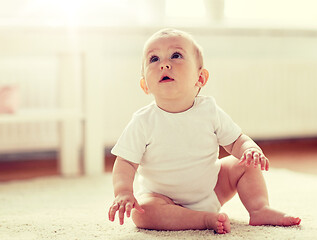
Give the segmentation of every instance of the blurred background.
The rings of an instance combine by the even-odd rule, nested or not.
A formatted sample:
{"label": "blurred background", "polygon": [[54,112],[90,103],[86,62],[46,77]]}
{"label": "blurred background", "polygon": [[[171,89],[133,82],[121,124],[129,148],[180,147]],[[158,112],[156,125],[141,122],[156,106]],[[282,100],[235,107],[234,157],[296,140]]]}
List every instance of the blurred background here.
{"label": "blurred background", "polygon": [[182,29],[192,34],[204,49],[205,67],[210,71],[210,80],[200,94],[214,96],[219,104],[241,127],[243,131],[259,143],[280,145],[290,141],[302,142],[296,148],[309,145],[310,149],[316,149],[317,127],[317,26],[316,1],[310,0],[154,0],[0,0],[0,179],[18,178],[17,171],[21,176],[28,177],[27,171],[41,169],[43,175],[55,174],[72,175],[101,173],[112,157],[109,153],[134,111],[154,100],[151,96],[146,96],[139,87],[141,60],[143,44],[150,35],[161,28],[170,27]]}

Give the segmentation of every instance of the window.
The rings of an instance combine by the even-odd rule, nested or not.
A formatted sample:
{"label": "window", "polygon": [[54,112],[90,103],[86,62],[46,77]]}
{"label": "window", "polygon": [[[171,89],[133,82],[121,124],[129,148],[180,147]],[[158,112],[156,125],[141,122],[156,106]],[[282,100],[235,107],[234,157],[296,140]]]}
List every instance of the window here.
{"label": "window", "polygon": [[166,24],[179,25],[187,26],[185,25],[191,24],[193,25],[200,24],[202,25],[207,19],[205,3],[205,1],[203,0],[188,1],[180,0],[165,0],[165,6]]}

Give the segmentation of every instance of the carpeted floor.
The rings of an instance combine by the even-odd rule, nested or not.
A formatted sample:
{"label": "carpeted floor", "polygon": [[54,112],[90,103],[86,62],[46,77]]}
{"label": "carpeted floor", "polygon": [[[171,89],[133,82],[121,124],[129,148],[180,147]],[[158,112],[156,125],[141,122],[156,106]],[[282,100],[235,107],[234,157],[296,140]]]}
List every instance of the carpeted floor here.
{"label": "carpeted floor", "polygon": [[177,232],[140,230],[135,227],[130,219],[121,227],[117,221],[113,223],[107,220],[107,211],[113,199],[111,180],[111,174],[95,177],[68,178],[54,177],[41,178],[32,180],[0,183],[0,240],[29,240],[33,239],[70,240],[84,240],[93,239],[97,240],[120,239],[124,240],[153,239],[276,239],[317,239],[317,175],[303,174],[281,169],[271,169],[265,176],[270,194],[271,205],[278,209],[302,218],[302,225],[288,228],[268,226],[254,227],[248,225],[248,215],[237,196],[224,206],[222,211],[228,214],[232,223],[232,233],[225,235],[216,235],[211,230],[199,231],[181,231]]}

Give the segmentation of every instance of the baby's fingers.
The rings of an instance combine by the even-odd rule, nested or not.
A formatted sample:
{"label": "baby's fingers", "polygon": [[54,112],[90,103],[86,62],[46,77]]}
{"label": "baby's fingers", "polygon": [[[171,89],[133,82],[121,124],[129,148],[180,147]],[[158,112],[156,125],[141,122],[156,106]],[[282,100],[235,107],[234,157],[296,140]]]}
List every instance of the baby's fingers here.
{"label": "baby's fingers", "polygon": [[116,211],[118,211],[119,207],[118,203],[115,203],[110,207],[108,215],[110,221],[114,221],[115,217]]}
{"label": "baby's fingers", "polygon": [[253,159],[252,152],[250,151],[251,152],[247,152],[246,155],[246,162],[247,160],[246,166],[250,166]]}
{"label": "baby's fingers", "polygon": [[261,170],[265,170],[268,171],[269,169],[269,161],[265,156],[261,156],[260,160],[261,164]]}
{"label": "baby's fingers", "polygon": [[126,204],[126,213],[127,217],[130,217],[132,208],[133,208],[133,204],[129,202],[129,203]]}
{"label": "baby's fingers", "polygon": [[124,224],[124,220],[125,206],[124,205],[120,205],[119,210],[119,219],[120,225],[123,225]]}
{"label": "baby's fingers", "polygon": [[257,152],[254,152],[253,156],[254,162],[254,167],[256,168],[258,165],[260,160],[259,155]]}

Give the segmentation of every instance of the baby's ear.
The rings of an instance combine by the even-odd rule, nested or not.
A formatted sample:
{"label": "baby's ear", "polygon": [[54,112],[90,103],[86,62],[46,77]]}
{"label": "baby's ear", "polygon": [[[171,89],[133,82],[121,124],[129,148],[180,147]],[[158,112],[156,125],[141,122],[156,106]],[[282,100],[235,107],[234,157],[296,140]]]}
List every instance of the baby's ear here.
{"label": "baby's ear", "polygon": [[149,94],[150,93],[145,80],[144,78],[141,78],[140,83],[140,85],[143,90],[146,94]]}
{"label": "baby's ear", "polygon": [[199,71],[201,72],[200,73],[198,81],[196,82],[196,86],[200,87],[200,88],[204,86],[205,86],[209,78],[209,74],[208,70],[204,69],[203,69]]}

